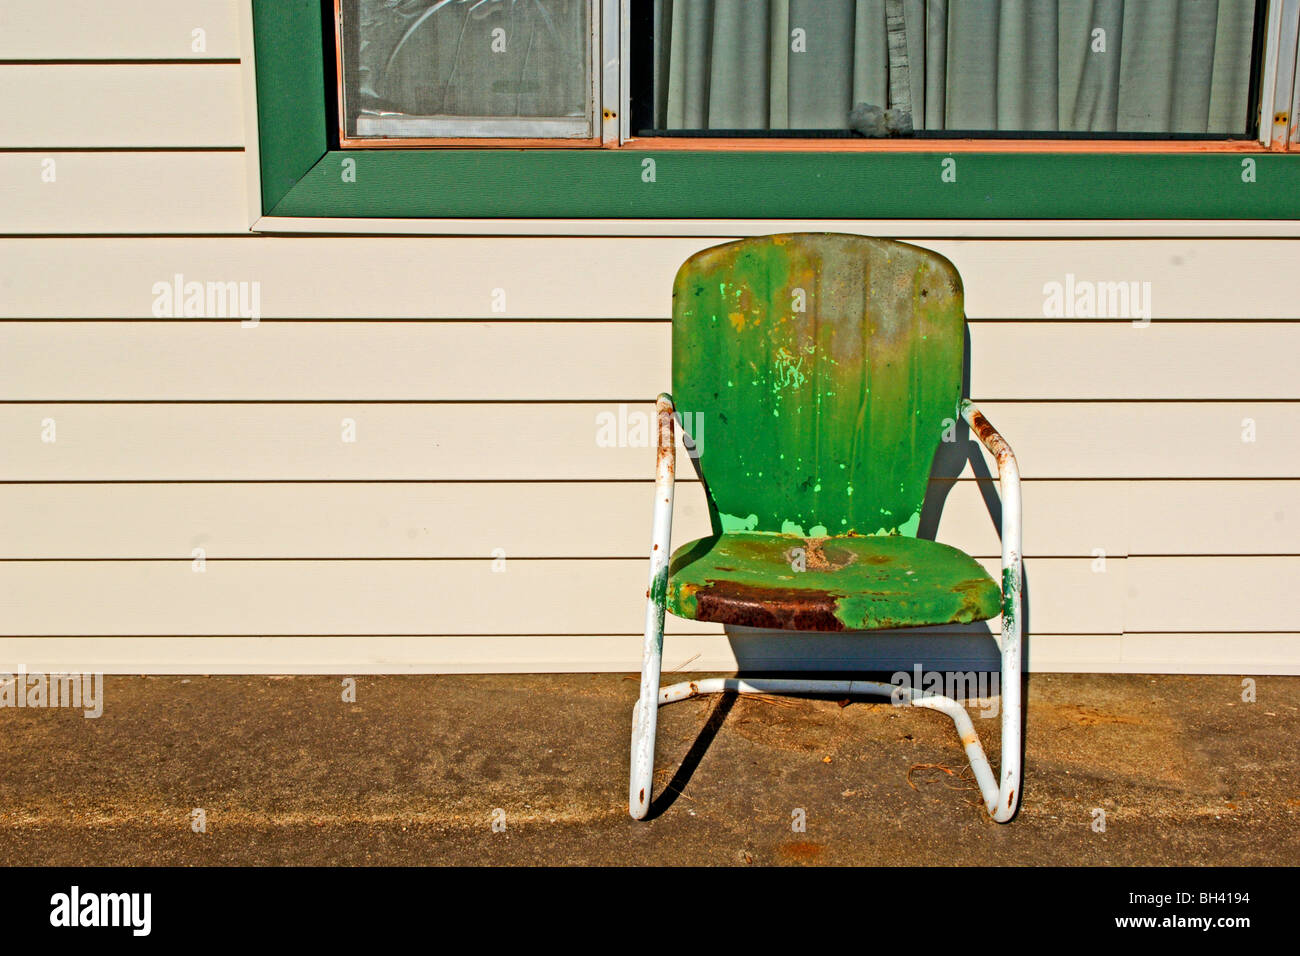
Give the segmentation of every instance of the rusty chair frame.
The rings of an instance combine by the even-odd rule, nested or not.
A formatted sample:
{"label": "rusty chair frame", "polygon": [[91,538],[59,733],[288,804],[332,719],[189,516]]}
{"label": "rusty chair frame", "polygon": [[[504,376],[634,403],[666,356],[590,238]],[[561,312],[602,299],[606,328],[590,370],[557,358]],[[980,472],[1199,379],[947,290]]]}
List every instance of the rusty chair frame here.
{"label": "rusty chair frame", "polygon": [[1020,793],[1022,733],[1021,682],[1021,604],[1022,576],[1020,475],[1015,457],[1009,445],[968,398],[960,401],[959,413],[997,462],[1001,500],[1001,743],[1000,780],[995,776],[967,710],[953,698],[878,682],[849,680],[713,678],[660,686],[675,476],[675,409],[672,397],[662,393],[657,400],[657,457],[654,513],[640,690],[632,721],[629,811],[634,820],[647,817],[652,797],[658,707],[663,705],[710,693],[859,696],[885,696],[900,704],[942,712],[953,720],[990,818],[999,823],[1009,822],[1017,811]]}

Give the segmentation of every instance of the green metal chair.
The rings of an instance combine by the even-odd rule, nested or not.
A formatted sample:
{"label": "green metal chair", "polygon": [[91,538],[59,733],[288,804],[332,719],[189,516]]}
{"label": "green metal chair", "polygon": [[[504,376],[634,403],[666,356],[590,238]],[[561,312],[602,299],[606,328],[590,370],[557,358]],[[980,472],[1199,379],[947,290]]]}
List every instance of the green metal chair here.
{"label": "green metal chair", "polygon": [[[1020,668],[1021,575],[1019,475],[1010,447],[961,393],[965,320],[960,276],[943,256],[904,243],[842,234],[791,234],[751,238],[714,247],[692,256],[677,273],[673,294],[673,396],[659,395],[656,489],[641,687],[633,718],[629,806],[633,818],[644,819],[651,803],[658,706],[706,693],[883,695],[903,704],[942,711],[953,719],[990,815],[1000,823],[1011,819],[1018,805],[1021,743]],[[733,625],[803,631],[849,631],[942,625],[1001,617],[1001,780],[996,779],[966,710],[952,698],[870,681],[709,679],[659,687],[665,611],[690,619]],[[1000,587],[974,559],[952,547],[916,537],[932,462],[945,429],[951,436],[960,415],[997,460],[1002,501],[1002,574]],[[669,553],[677,424],[706,489],[713,533]]]}

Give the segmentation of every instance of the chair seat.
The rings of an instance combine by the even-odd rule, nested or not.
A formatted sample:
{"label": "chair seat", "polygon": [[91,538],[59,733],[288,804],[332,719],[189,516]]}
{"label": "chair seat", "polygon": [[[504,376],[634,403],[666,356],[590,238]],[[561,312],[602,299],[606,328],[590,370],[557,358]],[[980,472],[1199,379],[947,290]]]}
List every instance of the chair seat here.
{"label": "chair seat", "polygon": [[683,618],[742,626],[811,631],[871,630],[976,621],[998,616],[1002,597],[998,585],[974,559],[955,548],[932,541],[901,536],[854,536],[811,538],[773,533],[733,532],[694,541],[675,550],[670,562],[666,609]]}

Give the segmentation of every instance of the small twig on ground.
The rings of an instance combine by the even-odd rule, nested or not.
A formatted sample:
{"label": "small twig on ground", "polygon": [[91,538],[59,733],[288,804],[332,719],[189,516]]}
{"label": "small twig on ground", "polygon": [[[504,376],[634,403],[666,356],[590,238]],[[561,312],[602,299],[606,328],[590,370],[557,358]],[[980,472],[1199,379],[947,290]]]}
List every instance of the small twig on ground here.
{"label": "small twig on ground", "polygon": [[[700,654],[698,653],[675,667],[663,672],[664,673],[678,673],[684,669],[699,658]],[[630,681],[640,681],[640,675],[625,675],[621,680]]]}
{"label": "small twig on ground", "polygon": [[740,695],[743,699],[763,702],[788,707],[798,707],[798,701],[791,698],[762,694],[746,694]]}
{"label": "small twig on ground", "polygon": [[700,657],[700,654],[697,653],[676,667],[670,669],[667,673],[675,673],[681,671]]}
{"label": "small twig on ground", "polygon": [[[670,778],[667,785],[660,784],[663,788],[692,803],[694,801],[680,789],[671,785],[672,779]],[[670,769],[665,768],[654,771],[654,777],[656,778],[673,773]]]}
{"label": "small twig on ground", "polygon": [[955,772],[944,765],[929,763],[912,764],[907,773],[907,783],[913,790],[920,792],[912,779],[913,773],[919,770],[928,770],[939,771],[951,778],[944,781],[945,787],[952,790],[967,791],[979,788],[974,783],[973,776],[968,765],[959,772]]}

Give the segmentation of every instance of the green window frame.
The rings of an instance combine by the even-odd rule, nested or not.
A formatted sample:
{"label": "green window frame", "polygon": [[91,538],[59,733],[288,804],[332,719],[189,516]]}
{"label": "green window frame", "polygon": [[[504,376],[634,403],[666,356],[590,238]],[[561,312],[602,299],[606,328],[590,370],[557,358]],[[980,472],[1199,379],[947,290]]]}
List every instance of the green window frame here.
{"label": "green window frame", "polygon": [[1114,152],[775,151],[501,148],[336,149],[328,92],[336,86],[335,62],[326,62],[325,32],[333,28],[319,0],[251,0],[258,121],[261,206],[263,217],[342,218],[993,219],[1300,219],[1300,153],[1257,148],[1204,152]]}

